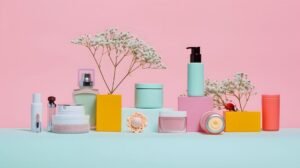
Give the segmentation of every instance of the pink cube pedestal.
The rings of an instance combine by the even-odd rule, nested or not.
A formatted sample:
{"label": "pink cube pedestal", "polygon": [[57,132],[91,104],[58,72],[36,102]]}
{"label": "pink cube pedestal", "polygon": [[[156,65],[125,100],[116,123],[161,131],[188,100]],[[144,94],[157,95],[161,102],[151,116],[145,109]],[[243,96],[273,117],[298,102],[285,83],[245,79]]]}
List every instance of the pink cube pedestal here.
{"label": "pink cube pedestal", "polygon": [[200,126],[200,119],[203,113],[213,110],[213,101],[211,97],[203,96],[199,97],[195,97],[179,96],[178,99],[178,110],[181,111],[186,111],[187,113],[187,131],[190,132],[199,132],[201,131]]}

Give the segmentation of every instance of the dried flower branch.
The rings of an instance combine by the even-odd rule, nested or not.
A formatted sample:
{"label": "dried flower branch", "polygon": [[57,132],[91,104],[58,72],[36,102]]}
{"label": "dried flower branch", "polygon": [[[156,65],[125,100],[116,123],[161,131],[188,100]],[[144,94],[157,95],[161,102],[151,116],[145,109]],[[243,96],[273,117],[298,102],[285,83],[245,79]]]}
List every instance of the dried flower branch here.
{"label": "dried flower branch", "polygon": [[[109,94],[113,94],[116,90],[122,83],[125,79],[135,71],[139,69],[165,69],[166,67],[161,63],[161,58],[154,49],[150,47],[142,41],[136,38],[129,33],[125,33],[121,32],[116,29],[109,29],[104,32],[99,34],[93,35],[84,35],[72,41],[72,43],[80,45],[86,47],[89,51],[93,58],[95,62]],[[109,60],[113,67],[113,73],[111,86],[108,82],[104,75],[102,67],[103,62],[102,61],[105,56],[109,58]],[[129,66],[127,71],[120,81],[116,81],[118,67],[126,58],[129,59],[131,58],[131,62]],[[98,51],[101,50],[101,52]]]}
{"label": "dried flower branch", "polygon": [[248,80],[248,75],[243,73],[237,73],[234,77],[233,79],[229,79],[221,81],[216,81],[206,80],[206,89],[205,94],[209,96],[212,96],[214,103],[215,107],[219,109],[223,109],[227,107],[228,110],[228,105],[227,103],[236,101],[235,102],[239,105],[236,108],[236,110],[244,111],[249,100],[252,95],[257,94],[255,93],[254,92],[254,86],[252,85],[250,80]]}

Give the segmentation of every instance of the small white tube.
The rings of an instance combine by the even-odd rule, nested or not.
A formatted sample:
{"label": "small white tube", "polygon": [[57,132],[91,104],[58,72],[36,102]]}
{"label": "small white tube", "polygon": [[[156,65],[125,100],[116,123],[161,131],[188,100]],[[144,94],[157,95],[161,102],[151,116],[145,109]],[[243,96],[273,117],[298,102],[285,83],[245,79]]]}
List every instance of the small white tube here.
{"label": "small white tube", "polygon": [[41,94],[39,93],[34,93],[32,96],[31,113],[31,130],[34,132],[41,132],[42,130],[42,109]]}

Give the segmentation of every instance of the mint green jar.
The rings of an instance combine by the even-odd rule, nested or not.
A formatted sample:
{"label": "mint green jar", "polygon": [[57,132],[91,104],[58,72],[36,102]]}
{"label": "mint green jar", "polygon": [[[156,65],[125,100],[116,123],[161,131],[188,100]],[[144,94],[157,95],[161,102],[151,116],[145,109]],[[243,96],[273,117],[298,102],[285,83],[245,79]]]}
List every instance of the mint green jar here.
{"label": "mint green jar", "polygon": [[135,107],[138,108],[153,109],[158,108],[162,108],[163,106],[163,85],[161,84],[152,84],[138,83],[136,84],[135,85]]}

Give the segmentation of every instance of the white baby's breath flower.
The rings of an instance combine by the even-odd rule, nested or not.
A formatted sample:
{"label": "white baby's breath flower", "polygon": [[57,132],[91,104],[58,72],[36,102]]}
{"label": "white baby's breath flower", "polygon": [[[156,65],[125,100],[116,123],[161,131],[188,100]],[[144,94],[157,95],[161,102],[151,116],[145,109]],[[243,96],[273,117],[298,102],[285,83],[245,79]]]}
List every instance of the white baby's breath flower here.
{"label": "white baby's breath flower", "polygon": [[226,102],[230,101],[231,103],[233,99],[237,99],[239,103],[239,109],[243,111],[251,95],[256,94],[253,91],[255,87],[252,84],[250,80],[248,80],[248,75],[244,73],[237,73],[237,75],[236,73],[231,81],[231,79],[227,79],[219,82],[217,81],[206,80],[205,85],[205,95],[209,95],[213,97],[214,101],[215,107],[219,108],[224,106]]}
{"label": "white baby's breath flower", "polygon": [[[119,56],[120,57],[119,53],[127,53],[132,56],[135,61],[143,68],[147,69],[151,68],[152,69],[164,69],[167,67],[162,64],[161,58],[151,46],[147,45],[144,41],[140,40],[127,32],[121,32],[117,29],[113,28],[107,30],[102,33],[99,33],[95,35],[84,35],[72,40],[72,43],[84,46],[95,52],[96,55],[96,50],[100,48],[107,51],[105,52],[101,52],[110,55],[113,51],[118,60]],[[107,85],[107,87],[111,94],[115,89],[111,89]],[[100,63],[102,61],[97,61]],[[105,79],[103,79],[105,83]]]}

